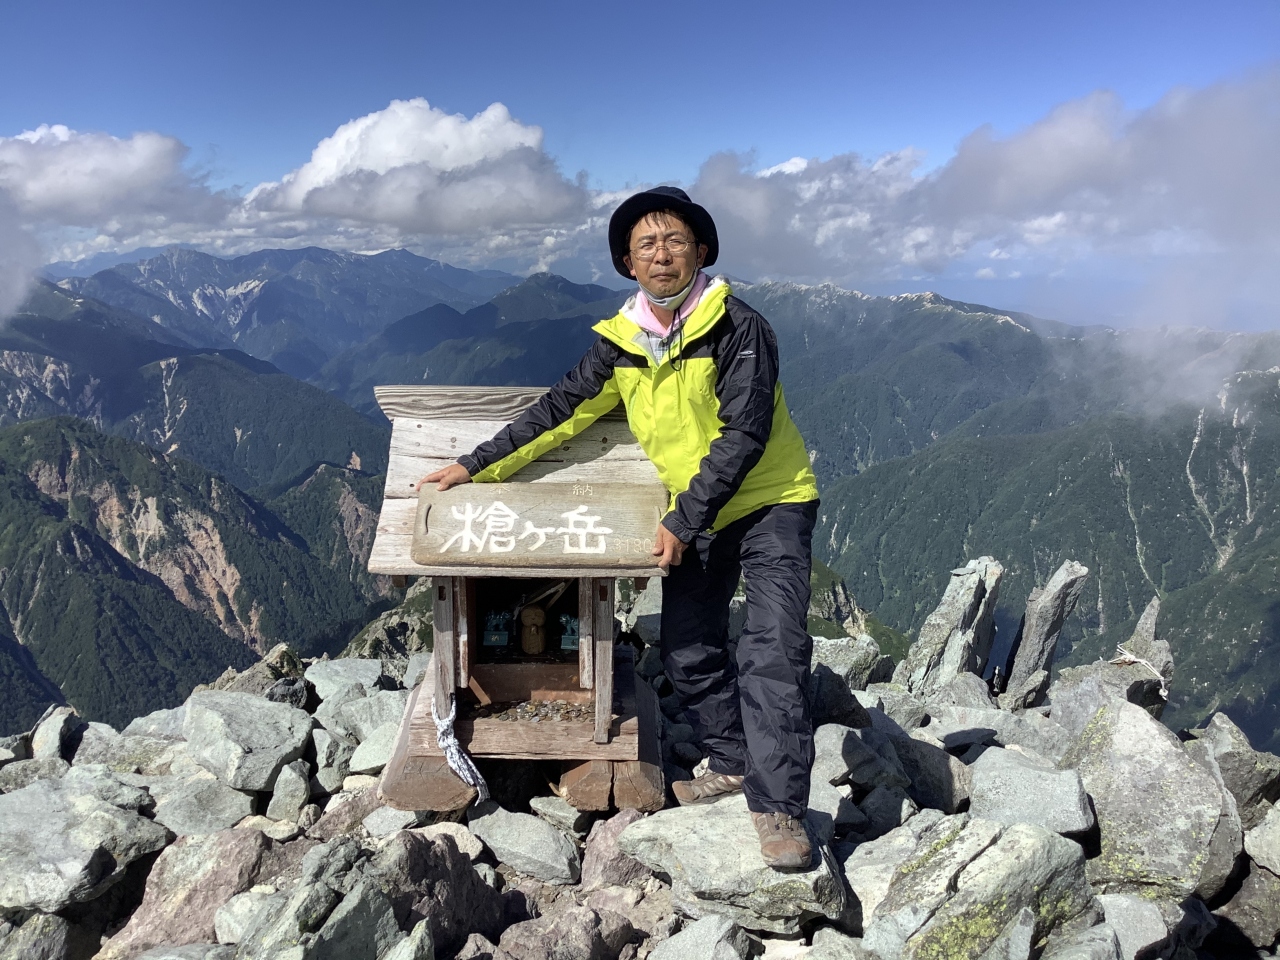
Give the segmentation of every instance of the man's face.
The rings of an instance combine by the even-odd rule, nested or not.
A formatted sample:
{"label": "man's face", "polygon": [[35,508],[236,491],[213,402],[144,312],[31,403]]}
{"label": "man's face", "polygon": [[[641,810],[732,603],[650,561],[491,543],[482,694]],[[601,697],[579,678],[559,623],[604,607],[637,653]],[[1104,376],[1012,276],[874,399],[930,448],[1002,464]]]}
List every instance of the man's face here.
{"label": "man's face", "polygon": [[[629,255],[623,258],[632,275],[651,293],[658,297],[672,296],[687,287],[703,264],[708,249],[705,244],[692,244],[693,232],[680,220],[664,213],[653,213],[638,221],[632,229],[629,241]],[[671,245],[685,247],[681,253],[673,253]],[[652,253],[652,259],[644,258],[647,253]]]}

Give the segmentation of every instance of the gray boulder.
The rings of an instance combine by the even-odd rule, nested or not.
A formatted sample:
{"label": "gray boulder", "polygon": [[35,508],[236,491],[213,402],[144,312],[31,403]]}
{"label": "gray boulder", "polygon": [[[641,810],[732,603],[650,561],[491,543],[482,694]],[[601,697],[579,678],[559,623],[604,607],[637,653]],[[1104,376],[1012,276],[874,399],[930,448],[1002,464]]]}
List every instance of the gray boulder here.
{"label": "gray boulder", "polygon": [[498,946],[515,960],[557,960],[571,957],[583,960],[616,960],[621,949],[631,939],[633,928],[626,918],[607,910],[598,912],[584,906],[571,906],[551,914],[512,925],[502,935]]}
{"label": "gray boulder", "polygon": [[[898,682],[870,684],[866,691],[856,691],[861,703],[864,696],[877,698],[882,705],[879,709],[867,708],[873,727],[884,732],[902,733],[916,729],[928,721],[931,713],[930,707]],[[883,723],[886,717],[890,723]]]}
{"label": "gray boulder", "polygon": [[403,680],[403,684],[406,689],[412,690],[419,684],[432,662],[432,652],[420,652],[409,656]]}
{"label": "gray boulder", "polygon": [[433,842],[440,841],[450,843],[474,863],[484,855],[485,849],[483,843],[462,824],[447,821],[416,828],[413,833]]}
{"label": "gray boulder", "polygon": [[581,883],[583,891],[590,891],[612,886],[624,886],[642,881],[653,875],[652,871],[643,864],[623,852],[618,845],[618,838],[627,826],[644,818],[644,814],[631,808],[620,812],[606,821],[597,821],[592,828],[584,850],[581,874]]}
{"label": "gray boulder", "polygon": [[400,810],[390,806],[382,806],[367,815],[362,821],[363,827],[371,837],[380,838],[418,826],[426,816],[426,812]]}
{"label": "gray boulder", "polygon": [[404,938],[398,927],[391,904],[383,892],[372,882],[359,879],[332,910],[308,946],[305,956],[317,960],[379,960]]}
{"label": "gray boulder", "polygon": [[184,778],[173,777],[152,781],[149,789],[156,802],[154,818],[179,836],[192,836],[216,833],[231,828],[253,812],[254,796],[228,786],[209,773],[202,771],[195,776]]}
{"label": "gray boulder", "polygon": [[33,759],[40,760],[60,759],[69,760],[68,742],[72,733],[84,723],[71,707],[52,707],[37,725],[31,735],[31,751]]}
{"label": "gray boulder", "polygon": [[1254,750],[1243,732],[1224,713],[1215,713],[1204,728],[1191,731],[1200,743],[1210,748],[1227,788],[1235,798],[1243,829],[1247,830],[1257,825],[1266,814],[1271,805],[1280,800],[1280,756]]}
{"label": "gray boulder", "polygon": [[906,823],[919,812],[919,808],[903,788],[892,785],[886,786],[882,785],[874,788],[859,802],[859,809],[867,822],[857,831],[868,839],[880,837]]}
{"label": "gray boulder", "polygon": [[851,690],[865,690],[870,683],[889,681],[893,671],[893,659],[882,654],[876,642],[869,636],[864,634],[853,638],[835,638],[813,637],[813,648],[811,660],[811,671],[821,665],[826,667]]}
{"label": "gray boulder", "polygon": [[893,746],[911,783],[907,793],[922,808],[934,808],[953,814],[969,800],[971,788],[971,771],[963,762],[940,748],[915,737],[902,737],[893,740]]}
{"label": "gray boulder", "polygon": [[1109,924],[1102,924],[1051,939],[1040,960],[1122,960],[1121,946],[1115,931]]}
{"label": "gray boulder", "polygon": [[813,637],[810,683],[806,691],[814,723],[837,722],[853,727],[867,727],[870,722],[854,691],[864,690],[868,683],[888,680],[892,672],[892,660],[881,655],[877,644],[870,637],[863,636],[856,638],[833,638]]}
{"label": "gray boulder", "polygon": [[437,955],[429,924],[425,919],[418,923],[401,942],[394,947],[384,956],[379,960],[436,960]]}
{"label": "gray boulder", "polygon": [[580,863],[577,848],[562,834],[537,816],[509,812],[492,802],[468,809],[468,828],[485,843],[498,859],[518,872],[552,884],[577,883],[580,873]]}
{"label": "gray boulder", "polygon": [[1125,960],[1134,960],[1138,957],[1151,957],[1161,952],[1169,941],[1169,931],[1159,907],[1155,902],[1132,894],[1103,894],[1097,898],[1104,912],[1106,924],[1114,930],[1119,943],[1121,957]]}
{"label": "gray boulder", "polygon": [[368,697],[371,691],[359,682],[343,686],[322,702],[313,714],[315,721],[324,728],[337,735],[356,739],[348,721],[342,715],[343,707],[352,702]]}
{"label": "gray boulder", "polygon": [[167,945],[158,946],[137,955],[136,960],[234,960],[235,948],[230,946],[204,943],[195,944]]}
{"label": "gray boulder", "polygon": [[302,809],[310,800],[310,769],[305,760],[296,760],[281,768],[273,787],[273,793],[265,815],[276,820],[297,821]]}
{"label": "gray boulder", "polygon": [[712,913],[726,916],[748,929],[788,934],[796,932],[804,921],[818,917],[840,918],[844,910],[843,886],[826,859],[818,856],[810,870],[783,874],[768,867],[760,856],[758,840],[743,796],[733,796],[709,805],[664,810],[629,825],[617,839],[621,850],[653,870],[671,876],[673,901],[686,913],[697,918]]}
{"label": "gray boulder", "polygon": [[[1214,912],[1220,922],[1217,938],[1223,940],[1227,950],[1251,946],[1257,948],[1271,948],[1280,936],[1280,877],[1255,863],[1250,863],[1240,888],[1228,902]],[[1222,949],[1217,955],[1225,955],[1227,951]]]}
{"label": "gray boulder", "polygon": [[840,724],[825,724],[814,730],[815,758],[812,776],[833,786],[850,783],[867,791],[881,785],[907,788],[911,783],[897,758],[896,750],[892,755],[897,763],[890,764],[865,741],[876,742],[877,735],[867,731],[859,732]]}
{"label": "gray boulder", "polygon": [[972,778],[970,811],[973,816],[1009,825],[1016,823],[1032,823],[1060,834],[1082,833],[1094,825],[1094,815],[1079,772],[1070,769],[1062,770],[1045,758],[1015,750],[990,748],[971,766]]}
{"label": "gray boulder", "polygon": [[750,937],[743,929],[727,917],[711,915],[692,923],[670,938],[658,944],[649,955],[649,960],[691,960],[695,958],[710,960],[747,960],[752,954]]}
{"label": "gray boulder", "polygon": [[175,761],[185,753],[187,745],[184,741],[165,737],[126,734],[113,737],[107,736],[86,736],[75,755],[75,765],[104,764],[117,772],[125,773],[134,772],[149,776],[164,776],[171,773]]}
{"label": "gray boulder", "polygon": [[176,739],[182,739],[186,708],[186,703],[174,708],[158,710],[130,722],[122,731],[123,735]]}
{"label": "gray boulder", "polygon": [[76,960],[93,956],[97,952],[98,938],[90,929],[70,922],[62,916],[39,913],[33,913],[5,935],[5,923],[0,920],[0,960]]}
{"label": "gray boulder", "polygon": [[384,726],[390,725],[399,726],[409,698],[409,691],[398,690],[394,691],[379,691],[363,698],[355,699],[343,704],[338,711],[340,723],[359,741],[363,742]]}
{"label": "gray boulder", "polygon": [[53,913],[75,903],[93,899],[120,879],[131,862],[163,848],[173,837],[166,828],[136,813],[150,801],[145,792],[116,783],[107,795],[127,806],[101,799],[102,788],[93,782],[74,778],[69,782],[62,780],[42,780],[0,797],[0,876],[0,910],[36,910]]}
{"label": "gray boulder", "polygon": [[374,775],[380,773],[390,759],[399,733],[399,721],[382,725],[372,732],[354,751],[350,759],[349,773]]}
{"label": "gray boulder", "polygon": [[1050,578],[1043,589],[1034,590],[1029,598],[1024,615],[1014,642],[1016,653],[1008,674],[1008,686],[1014,688],[1024,687],[1034,674],[1052,669],[1058,638],[1065,620],[1074,610],[1089,572],[1088,568],[1072,560],[1066,560]]}
{"label": "gray boulder", "polygon": [[999,709],[1011,711],[1024,709],[1033,706],[1043,704],[1050,684],[1050,673],[1045,670],[1039,670],[1017,684],[1007,685],[1005,691],[997,697]]}
{"label": "gray boulder", "polygon": [[869,825],[868,819],[853,800],[853,790],[848,784],[833,786],[824,780],[811,777],[809,797],[809,816],[815,820],[824,819],[830,822],[830,827],[824,827],[823,832],[828,834],[845,833],[851,830],[860,833]]}
{"label": "gray boulder", "polygon": [[585,839],[592,826],[592,813],[578,810],[562,798],[554,796],[536,797],[530,799],[529,804],[531,809],[535,814],[566,834],[580,840]]}
{"label": "gray boulder", "polygon": [[1280,808],[1272,807],[1258,824],[1244,834],[1244,849],[1252,860],[1272,873],[1280,876]]}
{"label": "gray boulder", "polygon": [[98,956],[100,960],[121,960],[158,945],[216,940],[215,920],[219,909],[233,897],[246,891],[276,869],[272,843],[259,832],[250,830],[229,830],[215,834],[182,838],[162,852],[149,874],[143,900],[126,925],[107,942]]}
{"label": "gray boulder", "polygon": [[952,678],[929,697],[930,710],[937,705],[950,705],[962,707],[992,708],[996,706],[986,682],[975,674],[961,673]]}
{"label": "gray boulder", "polygon": [[951,578],[939,606],[930,614],[906,657],[896,668],[893,680],[921,698],[928,699],[960,673],[981,674],[990,652],[994,631],[993,617],[1004,568],[991,557],[981,557],[952,572]]}
{"label": "gray boulder", "polygon": [[221,906],[216,910],[214,917],[214,928],[217,941],[223,944],[237,944],[263,911],[278,908],[285,901],[285,895],[268,886],[264,890],[252,889],[233,895]]}
{"label": "gray boulder", "polygon": [[15,761],[26,760],[31,758],[29,734],[23,733],[4,737],[0,737],[0,767]]}
{"label": "gray boulder", "polygon": [[1166,705],[1168,687],[1173,675],[1173,661],[1169,646],[1156,632],[1155,623],[1159,608],[1158,599],[1152,599],[1131,638],[1122,648],[1128,656],[1117,656],[1119,663],[1103,660],[1083,666],[1062,669],[1050,689],[1051,718],[1077,737],[1100,707],[1109,703],[1130,702],[1141,707],[1159,720]]}
{"label": "gray boulder", "polygon": [[861,922],[865,925],[887,893],[889,886],[899,867],[915,857],[922,836],[944,819],[950,819],[962,826],[968,821],[967,813],[947,818],[937,810],[926,810],[891,829],[878,838],[857,845],[843,863],[844,877],[860,905],[862,915]]}
{"label": "gray boulder", "polygon": [[806,956],[806,960],[874,960],[875,956],[863,943],[861,939],[852,937],[831,926],[819,927],[813,934],[812,947]]}
{"label": "gray boulder", "polygon": [[316,727],[311,734],[316,756],[317,768],[315,780],[322,793],[331,794],[341,791],[343,782],[351,773],[350,762],[357,744],[342,734],[332,732],[324,727]]}
{"label": "gray boulder", "polygon": [[310,735],[312,720],[305,712],[249,694],[207,691],[193,694],[188,702],[184,728],[189,756],[235,789],[261,791],[271,790],[281,768],[300,757]]}
{"label": "gray boulder", "polygon": [[503,926],[503,907],[501,897],[467,856],[446,836],[431,840],[415,831],[402,831],[391,836],[381,844],[364,873],[376,882],[390,900],[401,928],[410,928],[424,920],[428,923],[433,944],[442,957],[451,956],[463,943],[471,931],[496,939]]}
{"label": "gray boulder", "polygon": [[[1012,941],[1018,928],[1025,925],[1024,908],[1035,917],[1030,943],[1038,942],[1091,909],[1094,896],[1086,879],[1084,854],[1079,845],[1042,828],[1024,823],[1005,828],[972,818],[957,831],[953,824],[940,823],[922,837],[920,857],[899,868],[866,928],[864,939],[868,946],[901,942],[903,960],[921,960],[940,956],[981,957],[1002,939]],[[936,908],[926,912],[912,905],[912,901],[937,902]]]}
{"label": "gray boulder", "polygon": [[1060,765],[1077,769],[1094,804],[1101,836],[1101,854],[1089,862],[1089,879],[1106,893],[1144,892],[1179,901],[1196,892],[1220,889],[1225,879],[1208,854],[1223,811],[1224,797],[1212,774],[1188,755],[1176,737],[1141,708],[1126,702],[1104,706],[1081,734]]}
{"label": "gray boulder", "polygon": [[376,689],[383,674],[381,661],[375,659],[344,658],[333,660],[321,660],[311,664],[304,672],[304,678],[313,685],[319,698],[324,701],[343,688],[352,684],[361,684],[368,690]]}
{"label": "gray boulder", "polygon": [[1063,756],[1075,737],[1060,725],[1033,712],[1015,714],[999,709],[975,707],[948,706],[931,706],[929,723],[923,728],[924,732],[941,741],[948,750],[958,750],[974,744],[1007,747],[1020,746],[1056,761]]}
{"label": "gray boulder", "polygon": [[0,793],[11,793],[22,789],[35,782],[59,779],[69,771],[71,765],[60,758],[46,758],[14,761],[0,768]]}

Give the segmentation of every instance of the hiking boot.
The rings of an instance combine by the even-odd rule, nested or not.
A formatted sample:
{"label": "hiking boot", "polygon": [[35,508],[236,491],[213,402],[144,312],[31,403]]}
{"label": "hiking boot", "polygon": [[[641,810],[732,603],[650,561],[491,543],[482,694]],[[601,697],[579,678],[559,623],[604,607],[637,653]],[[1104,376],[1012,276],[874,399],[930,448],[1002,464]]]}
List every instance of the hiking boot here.
{"label": "hiking boot", "polygon": [[768,866],[780,871],[809,869],[812,858],[812,847],[803,821],[784,813],[775,812],[763,813],[752,812],[751,817],[760,840],[762,856]]}
{"label": "hiking boot", "polygon": [[706,804],[742,791],[744,778],[742,775],[733,775],[717,773],[709,771],[691,780],[677,781],[672,784],[672,791],[681,806]]}

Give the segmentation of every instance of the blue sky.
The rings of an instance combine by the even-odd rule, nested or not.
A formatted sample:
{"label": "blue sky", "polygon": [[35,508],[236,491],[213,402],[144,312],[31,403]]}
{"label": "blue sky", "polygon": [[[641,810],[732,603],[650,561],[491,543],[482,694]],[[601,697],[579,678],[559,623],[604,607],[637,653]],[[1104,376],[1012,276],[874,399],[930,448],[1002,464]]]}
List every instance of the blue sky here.
{"label": "blue sky", "polygon": [[[987,127],[989,139],[1007,144],[1070,104],[1084,104],[1101,125],[1121,129],[1185,91],[1245,88],[1264,114],[1280,52],[1280,3],[1028,3],[546,4],[316,3],[6,3],[0,10],[0,190],[6,189],[4,139],[59,123],[75,134],[57,142],[92,167],[89,135],[101,134],[168,158],[148,176],[167,184],[164,198],[143,197],[137,184],[117,208],[101,202],[97,215],[18,179],[25,160],[12,153],[8,183],[23,229],[38,236],[45,258],[179,239],[217,250],[316,241],[362,249],[388,242],[466,263],[486,261],[521,270],[545,265],[582,278],[600,270],[591,219],[617,190],[662,181],[698,186],[722,202],[739,195],[733,179],[798,157],[825,162],[857,155],[865,164],[908,150],[914,181],[947,171],[964,139]],[[541,192],[513,214],[509,206],[485,212],[466,230],[456,214],[376,221],[315,198],[293,201],[268,191],[273,228],[226,205],[262,183],[279,184],[344,124],[418,97],[443,114],[471,117],[497,102],[509,112],[501,173]],[[973,210],[964,224],[946,223],[954,240],[926,254],[864,256],[851,237],[804,260],[808,245],[774,270],[767,252],[771,226],[758,221],[759,249],[731,252],[742,275],[826,279],[880,292],[931,287],[963,297],[995,286],[1018,306],[1044,311],[1058,302],[1074,320],[1131,295],[1197,232],[1200,252],[1222,255],[1220,237],[1204,242],[1204,222],[1145,221],[1146,239],[1123,250],[1097,232],[1105,217],[1093,208],[1087,251],[1072,255],[1068,243],[1009,243],[1009,230],[955,245],[956,231],[972,236]],[[715,180],[705,164],[728,150],[738,166]],[[1020,224],[1062,211],[1019,209]],[[817,177],[812,167],[770,178],[776,181]],[[130,137],[151,133],[168,139],[147,145]],[[1215,322],[1256,325],[1248,316]],[[320,209],[325,219],[298,220]]]}

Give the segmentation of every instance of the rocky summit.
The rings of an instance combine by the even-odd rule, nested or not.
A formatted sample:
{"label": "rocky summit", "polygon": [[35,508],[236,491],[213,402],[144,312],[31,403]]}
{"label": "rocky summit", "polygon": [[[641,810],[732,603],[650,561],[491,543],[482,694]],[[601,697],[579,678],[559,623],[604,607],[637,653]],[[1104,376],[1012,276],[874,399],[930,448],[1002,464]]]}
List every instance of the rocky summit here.
{"label": "rocky summit", "polygon": [[[815,642],[810,702],[817,726],[807,825],[817,852],[808,869],[782,874],[764,865],[743,796],[691,808],[579,812],[548,788],[546,771],[531,763],[484,763],[494,799],[454,816],[384,806],[376,790],[421,658],[302,660],[285,650],[194,693],[181,706],[134,719],[122,732],[53,707],[28,731],[0,740],[0,960],[779,960],[1113,960],[1271,957],[1280,932],[1280,757],[1257,751],[1228,717],[1217,713],[1199,728],[1175,733],[1160,722],[1175,665],[1158,629],[1159,603],[1153,602],[1115,658],[1054,672],[1055,644],[1089,571],[1068,561],[1029,600],[1018,643],[997,655],[991,611],[1004,571],[991,557],[957,569],[905,658],[894,671],[856,617],[843,618],[847,635]],[[623,641],[637,646],[637,682],[652,685],[663,707],[658,722],[668,781],[689,777],[702,754],[661,670],[643,595],[621,612]]]}

